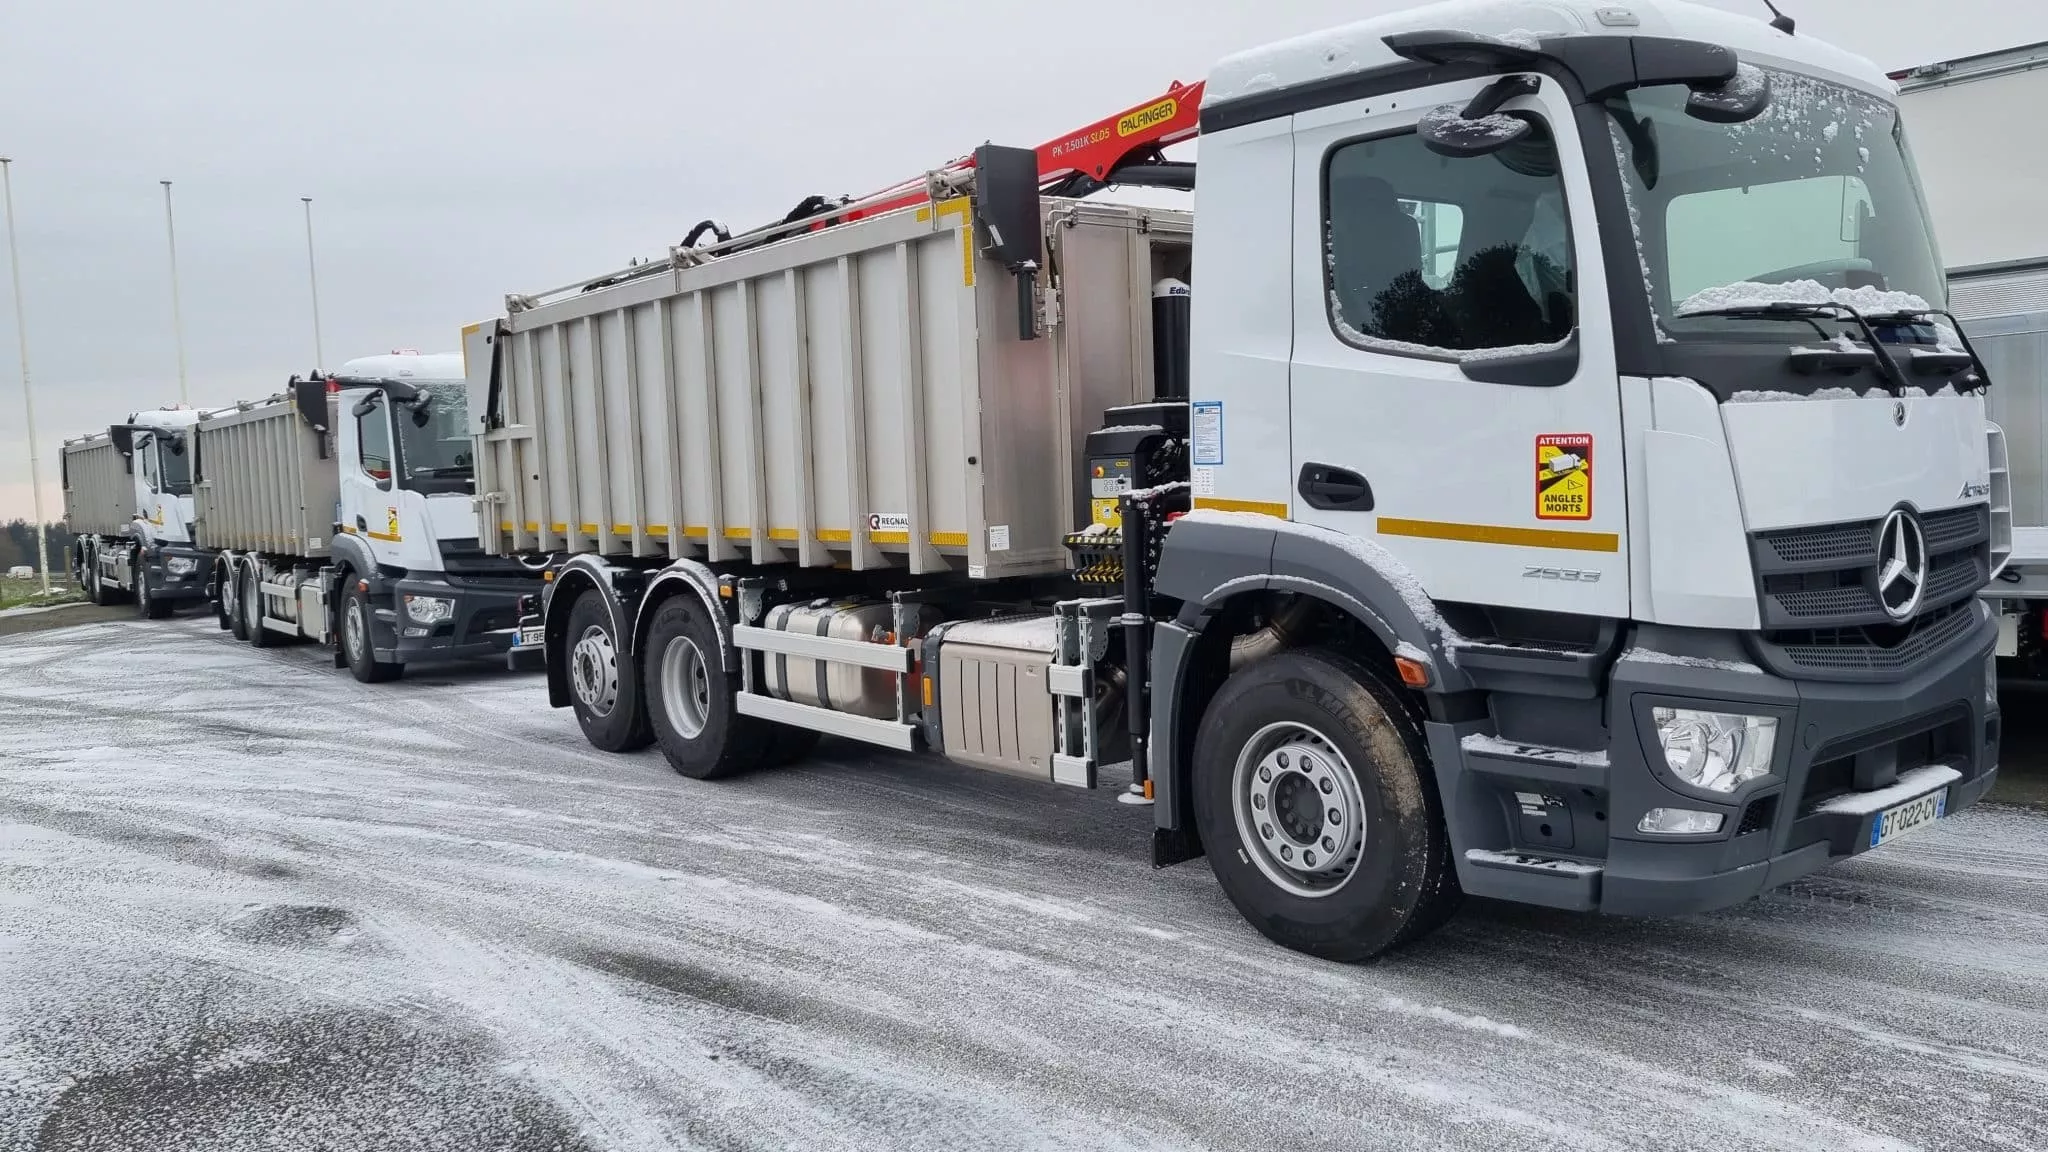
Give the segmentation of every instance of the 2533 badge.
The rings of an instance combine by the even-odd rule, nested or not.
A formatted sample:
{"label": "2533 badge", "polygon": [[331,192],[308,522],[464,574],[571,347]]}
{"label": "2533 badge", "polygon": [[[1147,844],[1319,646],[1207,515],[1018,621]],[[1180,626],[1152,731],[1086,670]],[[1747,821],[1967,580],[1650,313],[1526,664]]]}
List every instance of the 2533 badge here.
{"label": "2533 badge", "polygon": [[1535,515],[1540,520],[1588,520],[1592,518],[1594,486],[1594,437],[1590,434],[1544,434],[1536,437]]}

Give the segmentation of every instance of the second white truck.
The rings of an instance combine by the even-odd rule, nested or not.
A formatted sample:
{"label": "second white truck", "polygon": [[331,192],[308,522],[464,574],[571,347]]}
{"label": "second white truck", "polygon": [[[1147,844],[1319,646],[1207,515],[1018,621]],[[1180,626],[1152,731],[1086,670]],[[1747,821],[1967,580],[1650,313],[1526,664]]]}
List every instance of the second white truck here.
{"label": "second white truck", "polygon": [[543,563],[488,556],[479,548],[471,451],[460,355],[395,354],[350,360],[336,375],[294,379],[286,394],[212,414],[198,423],[197,538],[216,553],[213,582],[221,625],[258,647],[298,637],[334,646],[335,662],[366,683],[396,679],[410,663],[482,657],[503,659],[516,644],[520,601],[540,594]]}

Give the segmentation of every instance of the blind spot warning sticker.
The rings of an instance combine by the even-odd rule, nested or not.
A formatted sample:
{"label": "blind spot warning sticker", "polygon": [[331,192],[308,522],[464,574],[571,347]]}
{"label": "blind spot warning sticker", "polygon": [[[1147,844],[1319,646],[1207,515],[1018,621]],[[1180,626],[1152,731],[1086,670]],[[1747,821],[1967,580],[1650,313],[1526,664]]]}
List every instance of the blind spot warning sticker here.
{"label": "blind spot warning sticker", "polygon": [[1592,516],[1594,438],[1589,434],[1544,434],[1536,437],[1536,517],[1542,520],[1590,520]]}

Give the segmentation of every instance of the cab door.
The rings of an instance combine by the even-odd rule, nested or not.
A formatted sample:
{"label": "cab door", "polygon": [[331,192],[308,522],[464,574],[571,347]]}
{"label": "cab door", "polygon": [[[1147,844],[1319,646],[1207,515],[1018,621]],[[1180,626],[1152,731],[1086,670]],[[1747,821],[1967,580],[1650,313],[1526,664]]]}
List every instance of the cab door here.
{"label": "cab door", "polygon": [[[389,397],[378,390],[349,390],[340,394],[338,409],[342,415],[337,446],[341,529],[364,540],[379,565],[404,566],[401,550],[407,531],[397,479],[399,465]],[[425,531],[425,525],[417,525],[414,531]]]}
{"label": "cab door", "polygon": [[1510,100],[1503,109],[1536,125],[1526,138],[1495,154],[1452,159],[1430,150],[1416,131],[1419,117],[1435,105],[1464,106],[1490,82],[1469,81],[1298,113],[1294,125],[1295,326],[1291,386],[1292,518],[1377,541],[1413,570],[1433,598],[1606,617],[1628,615],[1629,591],[1619,389],[1590,185],[1568,102],[1546,79],[1535,93]]}

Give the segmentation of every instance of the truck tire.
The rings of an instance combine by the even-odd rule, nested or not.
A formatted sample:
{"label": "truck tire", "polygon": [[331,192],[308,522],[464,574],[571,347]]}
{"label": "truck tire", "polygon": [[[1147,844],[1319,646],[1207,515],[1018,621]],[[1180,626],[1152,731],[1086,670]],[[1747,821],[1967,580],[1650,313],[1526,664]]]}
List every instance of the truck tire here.
{"label": "truck tire", "polygon": [[82,550],[83,566],[80,581],[88,602],[95,605],[101,605],[106,603],[103,590],[100,584],[96,548],[88,546]]}
{"label": "truck tire", "polygon": [[275,646],[276,639],[262,621],[262,602],[260,588],[261,575],[257,566],[253,563],[245,570],[238,599],[243,627],[240,636],[257,649]]}
{"label": "truck tire", "polygon": [[725,777],[767,764],[776,747],[776,725],[737,713],[738,680],[724,668],[717,630],[698,599],[683,594],[662,602],[651,621],[643,654],[649,713],[657,743],[673,769],[688,778],[706,780]]}
{"label": "truck tire", "polygon": [[1222,888],[1246,919],[1269,939],[1291,949],[1336,961],[1362,961],[1417,938],[1446,921],[1459,896],[1448,840],[1420,726],[1397,691],[1360,663],[1327,649],[1292,649],[1268,657],[1233,673],[1206,710],[1195,744],[1193,807],[1208,859]]}
{"label": "truck tire", "polygon": [[654,741],[639,681],[630,660],[622,659],[622,649],[599,591],[584,591],[570,606],[565,644],[572,709],[588,743],[601,750],[619,753],[641,750]]}
{"label": "truck tire", "polygon": [[138,564],[135,598],[136,613],[139,618],[147,620],[162,620],[171,616],[175,607],[175,602],[164,601],[151,593],[146,568]]}
{"label": "truck tire", "polygon": [[368,594],[344,575],[345,586],[339,642],[344,660],[355,679],[365,684],[389,682],[402,677],[404,664],[381,662],[374,660],[374,617]]}
{"label": "truck tire", "polygon": [[227,566],[216,566],[212,590],[213,606],[218,626],[223,631],[234,631],[235,621],[233,613],[233,599],[231,593],[232,572]]}

